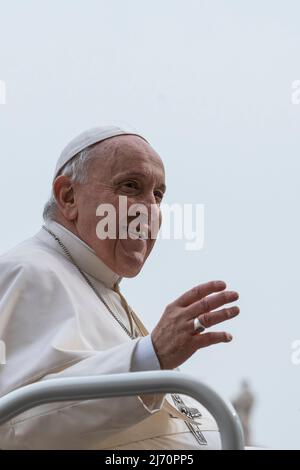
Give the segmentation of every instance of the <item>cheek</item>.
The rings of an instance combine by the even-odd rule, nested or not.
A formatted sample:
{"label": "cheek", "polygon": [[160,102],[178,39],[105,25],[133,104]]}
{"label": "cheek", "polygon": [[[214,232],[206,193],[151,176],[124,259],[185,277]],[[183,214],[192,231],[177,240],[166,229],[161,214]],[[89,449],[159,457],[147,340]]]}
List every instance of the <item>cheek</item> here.
{"label": "cheek", "polygon": [[96,215],[96,209],[89,201],[84,201],[79,209],[79,217],[81,224],[84,224],[85,228],[91,229],[93,226],[96,230],[97,219],[98,221],[98,219]]}
{"label": "cheek", "polygon": [[153,248],[155,244],[156,240],[157,239],[151,239],[147,240],[147,256],[149,255]]}
{"label": "cheek", "polygon": [[93,193],[93,190],[91,188],[90,193],[87,190],[85,194],[80,200],[79,203],[79,208],[82,219],[90,226],[96,226],[97,222],[98,220],[99,222],[99,216],[96,215],[97,209],[100,204],[101,204],[101,200],[99,197],[95,197]]}
{"label": "cheek", "polygon": [[156,206],[154,210],[151,213],[151,220],[156,223],[160,228],[162,221],[162,214],[161,210],[159,206]]}
{"label": "cheek", "polygon": [[114,239],[100,239],[98,238],[96,232],[92,241],[92,247],[95,251],[98,256],[107,264],[111,267],[111,263],[114,262],[116,254],[116,242],[118,242]]}

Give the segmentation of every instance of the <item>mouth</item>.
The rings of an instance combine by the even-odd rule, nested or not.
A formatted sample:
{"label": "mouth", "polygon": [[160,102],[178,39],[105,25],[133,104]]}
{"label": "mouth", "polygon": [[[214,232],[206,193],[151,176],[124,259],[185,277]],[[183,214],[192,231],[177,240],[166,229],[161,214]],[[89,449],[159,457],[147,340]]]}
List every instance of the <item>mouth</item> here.
{"label": "mouth", "polygon": [[123,236],[128,237],[131,239],[136,240],[144,240],[148,239],[149,228],[148,225],[144,225],[140,226],[140,230],[129,229],[128,225],[123,225],[119,228],[121,228],[121,232]]}

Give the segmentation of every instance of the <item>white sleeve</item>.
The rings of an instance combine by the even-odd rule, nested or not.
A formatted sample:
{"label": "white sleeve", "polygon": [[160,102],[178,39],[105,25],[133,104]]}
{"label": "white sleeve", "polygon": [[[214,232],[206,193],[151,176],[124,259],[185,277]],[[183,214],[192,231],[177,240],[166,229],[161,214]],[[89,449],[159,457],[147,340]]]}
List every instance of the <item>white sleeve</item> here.
{"label": "white sleeve", "polygon": [[[52,337],[60,338],[62,329],[69,327],[72,306],[68,293],[63,284],[58,282],[54,272],[51,276],[33,267],[0,262],[0,337],[5,341],[7,348],[7,362],[0,370],[1,396],[26,384],[56,378],[94,376],[109,374],[130,372],[133,355],[139,339],[127,341],[105,350],[69,350],[68,345],[64,346],[63,340],[59,343],[60,347],[54,346]],[[151,395],[145,400],[138,396],[92,400],[77,402],[67,402],[53,403],[36,407],[18,416],[0,427],[0,449],[82,449],[95,448],[104,439],[142,421],[161,408],[164,399],[158,395]],[[60,305],[66,306],[63,313]]]}
{"label": "white sleeve", "polygon": [[136,347],[134,351],[132,360],[131,371],[140,371],[157,370],[161,370],[160,364],[153,346],[151,335],[148,335],[142,338],[141,338]]}
{"label": "white sleeve", "polygon": [[[14,418],[6,425],[0,427],[0,448],[9,449],[86,449],[96,447],[101,441],[145,419],[162,405],[164,396],[154,395],[145,396],[145,403],[142,397],[138,396],[89,400],[78,402],[66,402],[52,403],[36,407]],[[85,359],[70,367],[66,367],[63,371],[43,377],[41,381],[66,377],[74,377],[95,376],[107,373],[128,372],[133,352],[138,341],[132,341]],[[128,368],[124,367],[124,354],[127,358]],[[117,363],[123,364],[122,368],[118,369]]]}

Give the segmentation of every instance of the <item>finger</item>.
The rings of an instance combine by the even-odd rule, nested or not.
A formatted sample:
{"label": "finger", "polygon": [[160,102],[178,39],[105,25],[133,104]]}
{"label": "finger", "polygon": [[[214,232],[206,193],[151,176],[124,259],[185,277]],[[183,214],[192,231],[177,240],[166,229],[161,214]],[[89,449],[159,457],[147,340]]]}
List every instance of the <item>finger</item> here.
{"label": "finger", "polygon": [[194,341],[194,346],[198,349],[210,346],[216,344],[224,342],[226,343],[231,342],[233,338],[231,334],[228,333],[223,331],[224,332],[211,332],[199,334],[192,337],[193,343]]}
{"label": "finger", "polygon": [[[206,328],[208,328],[224,321],[230,320],[238,315],[240,311],[239,307],[235,306],[229,308],[225,308],[220,310],[209,312],[207,312],[203,314],[198,317],[202,325]],[[194,322],[192,319],[191,323],[191,327],[193,331],[194,329]]]}
{"label": "finger", "polygon": [[200,300],[194,303],[185,309],[185,314],[187,318],[192,318],[199,317],[200,314],[206,313],[217,308],[222,306],[222,305],[236,301],[239,297],[238,293],[234,291],[225,291],[215,295],[207,296]]}
{"label": "finger", "polygon": [[197,301],[210,294],[224,290],[226,287],[225,281],[211,281],[194,287],[190,290],[186,292],[175,301],[176,305],[183,307],[189,306],[191,304]]}

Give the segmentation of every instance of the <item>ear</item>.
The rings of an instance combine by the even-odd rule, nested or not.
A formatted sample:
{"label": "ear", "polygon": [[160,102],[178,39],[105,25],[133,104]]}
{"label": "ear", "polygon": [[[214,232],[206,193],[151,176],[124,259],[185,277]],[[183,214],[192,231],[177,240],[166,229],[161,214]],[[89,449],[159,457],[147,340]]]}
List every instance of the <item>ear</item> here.
{"label": "ear", "polygon": [[74,185],[71,181],[69,177],[65,175],[59,175],[55,180],[53,184],[53,191],[56,201],[58,208],[67,220],[71,221],[77,218],[78,212],[77,204],[76,202]]}

